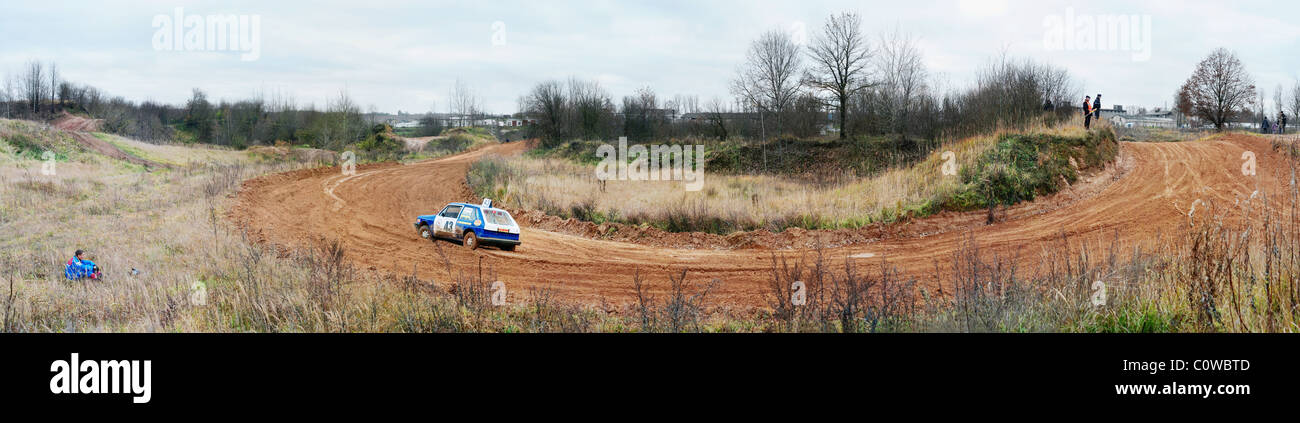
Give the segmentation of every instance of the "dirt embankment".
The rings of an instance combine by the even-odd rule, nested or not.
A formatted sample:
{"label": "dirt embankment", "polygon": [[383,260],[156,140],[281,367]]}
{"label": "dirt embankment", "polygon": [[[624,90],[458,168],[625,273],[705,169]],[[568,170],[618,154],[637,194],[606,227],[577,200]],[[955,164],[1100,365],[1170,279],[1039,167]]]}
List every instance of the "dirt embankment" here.
{"label": "dirt embankment", "polygon": [[[354,175],[344,175],[333,167],[264,176],[244,183],[229,217],[260,242],[302,247],[319,238],[340,239],[348,249],[348,255],[365,268],[409,274],[415,266],[420,276],[445,283],[456,273],[476,273],[479,263],[493,270],[517,299],[530,288],[548,288],[567,299],[592,304],[625,304],[633,301],[632,276],[636,271],[662,282],[669,271],[689,270],[689,281],[719,280],[710,303],[744,309],[765,307],[773,255],[795,256],[811,253],[810,247],[820,240],[825,257],[834,263],[852,260],[869,272],[884,260],[934,292],[946,292],[946,274],[963,242],[974,239],[984,253],[1017,258],[1021,272],[1033,275],[1042,253],[1056,247],[1064,234],[1074,241],[1117,242],[1121,247],[1146,246],[1187,226],[1187,214],[1196,201],[1213,201],[1229,212],[1234,201],[1250,197],[1252,192],[1281,193],[1290,168],[1284,155],[1273,152],[1268,140],[1242,135],[1229,135],[1207,141],[1175,143],[1123,143],[1117,165],[1056,196],[1009,209],[996,225],[984,225],[985,213],[950,213],[898,224],[858,230],[759,232],[722,236],[703,234],[670,234],[650,229],[630,227],[615,228],[559,219],[530,212],[516,214],[523,229],[523,244],[513,253],[489,248],[470,251],[454,243],[419,240],[411,225],[416,215],[432,213],[451,201],[478,202],[464,182],[469,165],[485,154],[519,154],[524,143],[502,144],[463,154],[408,165],[390,164],[364,166]],[[1241,175],[1243,152],[1252,150],[1257,156],[1257,175]],[[660,282],[650,292],[662,299],[668,288]]]}
{"label": "dirt embankment", "polygon": [[49,123],[54,127],[67,132],[77,141],[91,151],[113,158],[149,168],[169,167],[168,165],[152,161],[129,154],[110,143],[95,136],[91,133],[99,130],[102,120],[85,118],[65,113]]}

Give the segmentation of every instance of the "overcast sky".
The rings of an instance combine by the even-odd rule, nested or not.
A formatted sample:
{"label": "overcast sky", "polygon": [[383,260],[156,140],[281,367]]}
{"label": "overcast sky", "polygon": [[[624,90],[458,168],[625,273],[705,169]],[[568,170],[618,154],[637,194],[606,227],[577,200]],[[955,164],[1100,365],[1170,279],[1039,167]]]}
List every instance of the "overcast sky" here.
{"label": "overcast sky", "polygon": [[[865,31],[873,36],[896,27],[917,37],[930,73],[941,86],[958,87],[969,84],[977,67],[1001,52],[1067,67],[1086,94],[1104,93],[1107,104],[1165,106],[1199,60],[1221,45],[1237,52],[1261,87],[1271,94],[1279,83],[1289,88],[1300,74],[1300,2],[1188,1],[851,1],[459,1],[392,2],[384,1],[199,1],[48,1],[5,2],[0,18],[0,73],[15,73],[29,60],[54,61],[64,77],[132,99],[183,103],[192,88],[203,88],[211,98],[240,99],[259,93],[291,94],[299,103],[321,105],[344,88],[360,105],[388,112],[446,111],[448,91],[458,78],[475,89],[491,112],[515,112],[517,98],[539,81],[577,76],[599,80],[616,99],[650,85],[664,98],[680,94],[730,98],[727,86],[751,41],[765,30],[779,29],[812,37],[831,13],[854,10],[863,16]],[[260,17],[260,58],[244,62],[238,52],[156,50],[157,15],[173,16],[179,6],[187,17],[234,14]],[[1122,47],[1102,51],[1051,48],[1053,22],[1065,22],[1070,15],[1076,25],[1105,16],[1150,17],[1149,60]],[[1127,47],[1145,46],[1141,39],[1128,39]]]}

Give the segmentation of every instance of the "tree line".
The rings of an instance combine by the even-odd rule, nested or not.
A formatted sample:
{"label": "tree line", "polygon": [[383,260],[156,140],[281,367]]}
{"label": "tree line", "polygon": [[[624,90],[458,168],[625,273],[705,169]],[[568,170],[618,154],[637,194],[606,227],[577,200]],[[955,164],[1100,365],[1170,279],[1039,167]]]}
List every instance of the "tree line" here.
{"label": "tree line", "polygon": [[694,95],[663,99],[647,86],[617,101],[597,82],[575,78],[541,82],[519,100],[519,112],[538,121],[533,130],[545,143],[554,144],[570,139],[611,139],[624,135],[633,141],[684,136],[715,137],[723,140],[732,137],[760,140],[813,136],[834,131],[841,140],[869,136],[892,136],[900,146],[915,146],[915,141],[972,135],[999,126],[1022,125],[1042,117],[1047,110],[1063,117],[1077,110],[1074,103],[1080,92],[1066,69],[1000,55],[980,69],[972,86],[945,91],[927,69],[916,38],[897,29],[872,38],[865,34],[860,16],[849,12],[832,15],[806,47],[784,28],[763,32],[751,45],[729,84],[730,99],[716,97],[703,104]]}
{"label": "tree line", "polygon": [[194,89],[190,98],[182,105],[171,105],[152,101],[134,102],[119,96],[112,96],[95,87],[79,84],[62,79],[55,64],[32,61],[20,73],[5,76],[0,84],[0,117],[14,119],[51,120],[66,112],[101,119],[100,130],[146,141],[160,142],[177,140],[240,147],[284,141],[291,144],[338,150],[349,144],[367,139],[373,131],[372,122],[367,121],[359,105],[345,92],[328,101],[324,109],[317,109],[314,105],[300,106],[289,96],[274,95],[269,98],[263,95],[236,101],[212,101],[202,90]]}

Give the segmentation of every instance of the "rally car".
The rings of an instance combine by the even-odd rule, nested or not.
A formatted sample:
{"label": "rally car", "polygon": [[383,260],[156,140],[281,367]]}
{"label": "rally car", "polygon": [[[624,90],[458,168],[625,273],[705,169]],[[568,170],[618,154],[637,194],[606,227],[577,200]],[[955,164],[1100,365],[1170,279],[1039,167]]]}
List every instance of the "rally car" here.
{"label": "rally car", "polygon": [[447,205],[438,214],[418,216],[414,225],[421,238],[435,241],[439,238],[459,240],[469,249],[476,249],[482,244],[494,245],[506,251],[513,251],[520,243],[520,228],[509,213],[501,209],[493,208],[490,199],[485,199],[481,205],[455,202]]}

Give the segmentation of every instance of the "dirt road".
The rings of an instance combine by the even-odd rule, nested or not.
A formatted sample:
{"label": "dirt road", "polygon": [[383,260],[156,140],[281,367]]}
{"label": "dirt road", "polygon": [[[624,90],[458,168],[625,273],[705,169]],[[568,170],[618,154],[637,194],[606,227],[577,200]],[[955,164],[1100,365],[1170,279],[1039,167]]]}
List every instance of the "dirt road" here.
{"label": "dirt road", "polygon": [[116,146],[95,136],[91,132],[98,131],[102,120],[85,118],[65,113],[56,119],[50,122],[51,126],[65,131],[81,144],[92,151],[112,158],[126,161],[130,163],[150,168],[166,167],[166,165],[131,155],[123,151]]}
{"label": "dirt road", "polygon": [[[525,226],[522,245],[512,253],[489,248],[470,251],[453,242],[432,243],[419,239],[411,225],[416,215],[434,213],[449,201],[478,202],[464,182],[469,164],[486,154],[517,154],[524,149],[523,143],[497,145],[455,156],[408,165],[392,164],[365,166],[351,177],[333,167],[264,176],[244,183],[230,217],[257,241],[303,247],[319,237],[340,239],[360,266],[408,275],[417,264],[419,276],[447,283],[452,272],[477,272],[480,261],[506,283],[511,301],[526,300],[529,287],[548,287],[564,298],[589,304],[626,304],[633,301],[632,276],[636,268],[649,277],[655,295],[664,296],[669,271],[689,269],[688,280],[699,283],[716,278],[721,282],[709,303],[740,309],[764,307],[772,253],[794,257],[809,252],[804,249],[691,249],[599,240]],[[952,268],[953,254],[968,237],[978,242],[982,251],[1010,256],[1019,251],[1021,272],[1032,275],[1042,253],[1056,245],[1064,233],[1074,242],[1119,242],[1123,247],[1151,243],[1161,234],[1168,239],[1187,225],[1187,215],[1197,201],[1213,201],[1222,210],[1257,191],[1281,193],[1281,179],[1290,175],[1290,163],[1264,139],[1242,135],[1229,135],[1206,141],[1174,143],[1122,143],[1118,166],[1107,177],[1069,199],[1051,198],[1014,208],[1004,221],[985,226],[982,213],[949,215],[910,223],[908,227],[921,228],[863,242],[852,241],[823,251],[827,259],[840,266],[846,258],[868,267],[878,266],[882,258],[933,290],[945,288],[935,274]],[[1255,152],[1256,176],[1242,176],[1243,152]]]}

